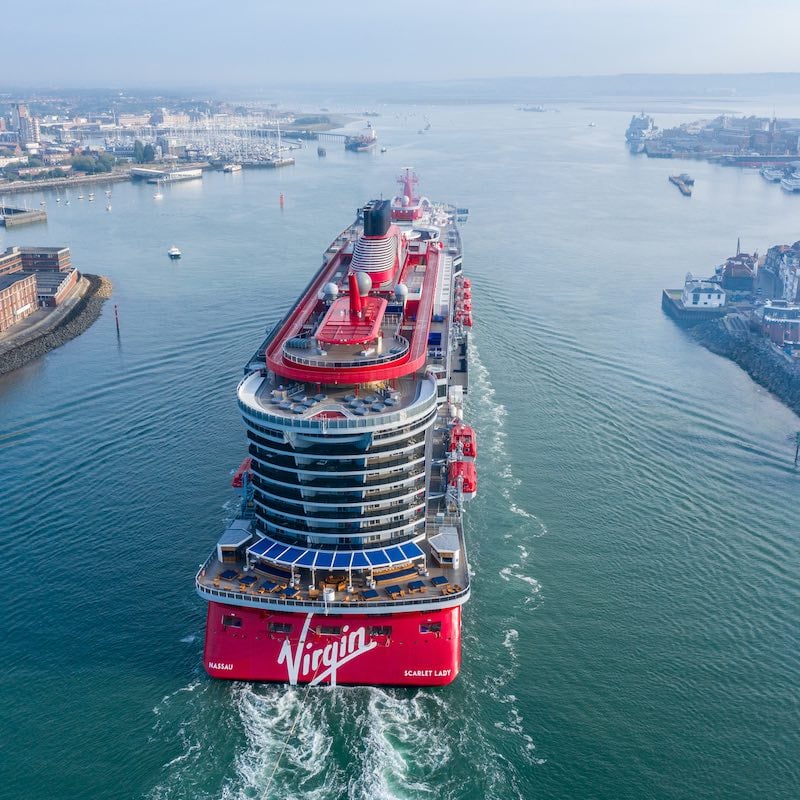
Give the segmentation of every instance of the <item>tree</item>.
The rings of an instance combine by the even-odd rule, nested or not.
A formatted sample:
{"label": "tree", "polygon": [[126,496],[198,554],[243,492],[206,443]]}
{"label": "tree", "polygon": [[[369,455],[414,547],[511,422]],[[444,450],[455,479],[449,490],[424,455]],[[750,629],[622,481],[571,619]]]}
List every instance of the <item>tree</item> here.
{"label": "tree", "polygon": [[134,161],[137,163],[144,163],[144,146],[142,142],[137,139],[134,143]]}
{"label": "tree", "polygon": [[143,151],[143,163],[149,163],[154,161],[155,157],[155,151],[152,144],[149,143],[144,146]]}

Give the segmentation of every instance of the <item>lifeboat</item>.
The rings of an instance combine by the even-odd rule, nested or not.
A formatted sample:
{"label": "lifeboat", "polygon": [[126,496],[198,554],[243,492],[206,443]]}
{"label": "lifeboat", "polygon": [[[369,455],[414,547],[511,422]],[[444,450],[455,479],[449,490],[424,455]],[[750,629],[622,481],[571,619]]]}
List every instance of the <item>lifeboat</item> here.
{"label": "lifeboat", "polygon": [[465,499],[471,499],[477,494],[477,482],[476,467],[474,462],[466,461],[451,461],[448,467],[448,482],[450,486],[458,487],[459,479],[462,479],[461,484],[462,494]]}
{"label": "lifeboat", "polygon": [[240,489],[244,486],[244,475],[249,471],[252,461],[252,457],[247,457],[241,462],[234,475],[231,484],[233,488]]}
{"label": "lifeboat", "polygon": [[462,455],[471,458],[477,458],[477,448],[475,432],[471,427],[462,423],[458,423],[451,428],[450,435],[450,439],[449,452],[457,452],[460,446]]}

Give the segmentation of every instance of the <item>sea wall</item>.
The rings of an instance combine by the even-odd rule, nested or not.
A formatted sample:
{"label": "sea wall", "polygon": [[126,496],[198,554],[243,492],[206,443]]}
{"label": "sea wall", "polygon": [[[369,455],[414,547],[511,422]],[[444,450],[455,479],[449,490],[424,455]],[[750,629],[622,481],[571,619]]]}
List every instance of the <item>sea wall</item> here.
{"label": "sea wall", "polygon": [[750,330],[747,318],[740,314],[731,314],[723,319],[702,323],[692,328],[690,333],[700,343],[713,352],[731,359],[749,374],[753,380],[771,392],[796,413],[800,416],[800,366],[777,349],[769,340]]}
{"label": "sea wall", "polygon": [[31,331],[29,336],[0,353],[0,375],[10,372],[18,368],[75,338],[88,329],[100,315],[104,302],[111,296],[112,285],[108,278],[84,273],[80,283],[84,283],[82,296],[60,315],[56,309],[46,323]]}

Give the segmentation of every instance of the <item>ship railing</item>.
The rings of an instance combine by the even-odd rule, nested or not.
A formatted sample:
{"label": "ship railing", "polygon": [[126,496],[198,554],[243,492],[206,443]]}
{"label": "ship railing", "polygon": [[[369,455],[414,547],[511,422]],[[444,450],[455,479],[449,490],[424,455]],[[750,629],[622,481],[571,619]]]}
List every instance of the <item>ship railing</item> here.
{"label": "ship railing", "polygon": [[305,366],[335,368],[349,368],[380,365],[400,359],[408,352],[410,346],[408,340],[398,335],[393,335],[393,344],[389,352],[371,356],[361,356],[343,361],[333,360],[325,356],[311,357],[297,355],[290,351],[289,339],[283,346],[283,355],[288,361]]}
{"label": "ship railing", "polygon": [[399,606],[410,606],[417,607],[430,606],[445,599],[450,603],[467,597],[470,592],[470,586],[445,595],[430,595],[418,597],[405,597],[395,600],[358,600],[350,601],[336,600],[332,601],[283,598],[268,593],[263,595],[240,592],[206,586],[201,578],[202,568],[196,578],[196,587],[201,596],[209,596],[223,600],[237,600],[250,605],[279,606],[287,608],[317,608],[324,612],[331,609],[360,609],[383,608],[396,611]]}
{"label": "ship railing", "polygon": [[250,405],[239,399],[238,406],[245,417],[251,417],[278,427],[288,426],[292,429],[303,428],[318,431],[337,429],[369,429],[380,427],[394,426],[402,423],[413,422],[425,416],[436,403],[435,386],[429,396],[416,406],[420,391],[419,389],[411,407],[383,414],[372,412],[369,416],[358,417],[354,416],[343,419],[311,419],[272,414]]}

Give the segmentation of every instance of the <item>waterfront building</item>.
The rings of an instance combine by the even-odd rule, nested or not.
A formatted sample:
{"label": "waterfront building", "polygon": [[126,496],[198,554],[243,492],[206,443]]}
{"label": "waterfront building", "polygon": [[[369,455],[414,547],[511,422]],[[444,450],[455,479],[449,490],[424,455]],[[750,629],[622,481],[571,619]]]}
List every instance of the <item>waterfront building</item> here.
{"label": "waterfront building", "polygon": [[65,247],[8,247],[0,256],[0,304],[2,308],[0,315],[0,332],[17,323],[40,307],[55,307],[71,294],[80,277],[79,272],[72,266],[69,249]]}
{"label": "waterfront building", "polygon": [[725,291],[746,292],[751,293],[754,287],[754,283],[758,267],[758,253],[749,254],[738,252],[736,255],[728,258],[716,271],[722,287]]}
{"label": "waterfront building", "polygon": [[24,247],[14,246],[6,249],[0,256],[0,275],[9,274],[20,271],[60,271],[65,272],[72,269],[70,252],[68,247]]}
{"label": "waterfront building", "polygon": [[37,308],[37,287],[35,274],[18,272],[16,273],[0,275],[0,334],[32,314]]}
{"label": "waterfront building", "polygon": [[800,301],[800,240],[791,245],[776,245],[770,248],[767,252],[762,269],[766,271],[772,277],[774,288],[774,296],[792,303]]}
{"label": "waterfront building", "polygon": [[685,309],[698,308],[720,308],[724,306],[726,301],[726,292],[718,283],[702,279],[696,279],[689,273],[686,278],[681,297],[682,304]]}
{"label": "waterfront building", "polygon": [[764,306],[756,310],[753,317],[761,332],[777,345],[782,346],[789,344],[794,345],[800,344],[800,305],[782,300],[767,301]]}

